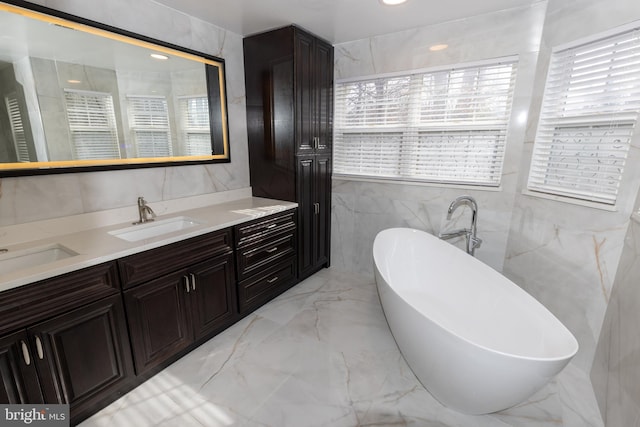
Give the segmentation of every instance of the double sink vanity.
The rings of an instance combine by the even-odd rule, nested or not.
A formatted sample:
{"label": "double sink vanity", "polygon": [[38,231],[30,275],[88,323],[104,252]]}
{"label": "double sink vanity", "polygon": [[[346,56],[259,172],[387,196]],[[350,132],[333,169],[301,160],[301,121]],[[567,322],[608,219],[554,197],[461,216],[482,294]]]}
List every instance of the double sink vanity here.
{"label": "double sink vanity", "polygon": [[[2,245],[9,250],[0,254],[0,372],[2,379],[0,400],[12,403],[69,403],[73,424],[81,421],[298,282],[297,229],[297,204],[248,196],[237,190],[230,200],[214,204],[201,200],[190,209],[180,210],[181,201],[160,208],[156,219],[143,224],[131,225],[136,216],[135,208],[121,209],[110,217],[111,225],[91,226],[105,219],[99,213],[32,224],[32,233],[48,237]],[[8,240],[24,226],[0,228],[0,234]],[[131,222],[118,222],[128,212]]]}

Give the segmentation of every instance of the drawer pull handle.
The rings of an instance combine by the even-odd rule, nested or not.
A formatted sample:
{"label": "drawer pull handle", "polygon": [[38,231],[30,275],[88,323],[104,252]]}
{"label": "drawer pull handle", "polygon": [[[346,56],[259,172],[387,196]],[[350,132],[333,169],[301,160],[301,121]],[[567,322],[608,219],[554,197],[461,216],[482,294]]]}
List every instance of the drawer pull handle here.
{"label": "drawer pull handle", "polygon": [[267,279],[267,283],[271,284],[277,281],[278,280],[278,276],[276,276],[272,278],[268,280]]}
{"label": "drawer pull handle", "polygon": [[270,225],[265,228],[267,229],[271,229],[276,227],[278,225],[276,224],[270,224]]}
{"label": "drawer pull handle", "polygon": [[183,276],[186,292],[189,293],[190,291],[190,285],[189,278],[187,276]]}
{"label": "drawer pull handle", "polygon": [[191,281],[192,291],[195,291],[196,289],[196,279],[195,274],[191,273],[190,272]]}
{"label": "drawer pull handle", "polygon": [[31,360],[29,350],[27,345],[24,340],[21,340],[21,345],[24,361],[27,366],[28,366],[31,364]]}
{"label": "drawer pull handle", "polygon": [[42,360],[44,359],[44,355],[43,348],[41,340],[39,336],[36,336],[35,340],[37,353],[39,359]]}
{"label": "drawer pull handle", "polygon": [[267,249],[266,252],[269,253],[273,253],[277,251],[278,249],[278,247],[272,247],[274,248]]}

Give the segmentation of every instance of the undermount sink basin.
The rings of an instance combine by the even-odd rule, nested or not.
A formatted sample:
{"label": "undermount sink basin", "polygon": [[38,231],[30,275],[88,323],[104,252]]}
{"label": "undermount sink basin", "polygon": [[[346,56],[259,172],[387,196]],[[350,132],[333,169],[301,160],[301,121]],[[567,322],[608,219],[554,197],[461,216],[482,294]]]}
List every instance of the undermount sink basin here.
{"label": "undermount sink basin", "polygon": [[78,255],[77,253],[59,244],[54,244],[17,251],[10,251],[0,254],[0,274],[5,274],[31,267],[47,264]]}
{"label": "undermount sink basin", "polygon": [[110,235],[131,242],[157,237],[166,234],[187,229],[203,223],[191,218],[182,216],[173,218],[136,225],[129,227],[108,232]]}

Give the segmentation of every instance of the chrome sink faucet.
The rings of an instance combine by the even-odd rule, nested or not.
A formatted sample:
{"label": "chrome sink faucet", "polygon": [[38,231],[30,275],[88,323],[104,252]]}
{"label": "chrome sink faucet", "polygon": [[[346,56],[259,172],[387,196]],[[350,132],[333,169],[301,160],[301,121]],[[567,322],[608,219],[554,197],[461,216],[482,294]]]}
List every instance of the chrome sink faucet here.
{"label": "chrome sink faucet", "polygon": [[[142,224],[148,222],[153,221],[156,216],[155,212],[147,204],[143,197],[138,197],[137,201],[139,217],[139,221],[132,223],[135,225]],[[147,217],[151,214],[151,218]]]}
{"label": "chrome sink faucet", "polygon": [[472,215],[470,228],[457,229],[450,232],[440,233],[439,238],[446,240],[462,236],[466,236],[466,250],[470,255],[474,256],[475,250],[481,246],[482,240],[476,236],[477,230],[477,223],[478,207],[474,198],[468,195],[464,195],[456,198],[450,205],[447,212],[447,219],[450,220],[454,211],[462,205],[468,205],[471,209]]}

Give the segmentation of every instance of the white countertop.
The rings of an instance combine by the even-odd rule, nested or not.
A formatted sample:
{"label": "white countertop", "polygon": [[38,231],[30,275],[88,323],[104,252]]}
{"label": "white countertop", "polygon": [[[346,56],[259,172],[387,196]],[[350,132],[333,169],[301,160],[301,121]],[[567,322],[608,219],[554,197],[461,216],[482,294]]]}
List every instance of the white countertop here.
{"label": "white countertop", "polygon": [[[253,197],[246,197],[246,192],[240,193],[234,194],[243,198],[183,210],[170,207],[168,203],[158,202],[158,210],[153,202],[148,203],[157,214],[156,221],[183,216],[194,220],[200,223],[189,228],[134,242],[130,242],[109,234],[110,231],[132,227],[132,221],[137,220],[137,207],[118,210],[127,212],[130,218],[128,222],[111,223],[104,226],[91,226],[91,221],[96,221],[96,215],[87,215],[47,222],[47,226],[24,224],[12,227],[3,227],[0,231],[0,247],[9,249],[8,253],[0,255],[0,260],[11,256],[14,252],[53,245],[60,245],[78,254],[70,257],[45,264],[32,266],[0,275],[0,291],[6,290],[137,253],[200,235],[229,227],[260,217],[295,208],[296,203]],[[2,236],[11,237],[12,230],[16,234],[31,234],[31,239],[7,245],[3,243]],[[111,218],[121,218],[121,211]],[[27,229],[44,231],[26,233]],[[191,206],[198,205],[191,202]]]}

